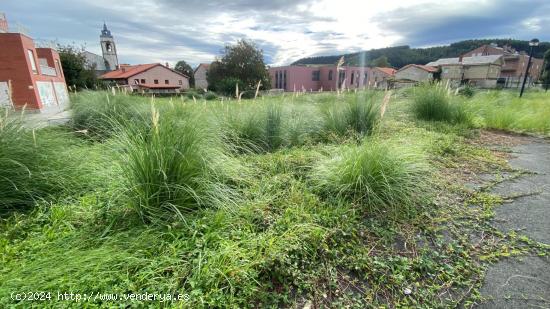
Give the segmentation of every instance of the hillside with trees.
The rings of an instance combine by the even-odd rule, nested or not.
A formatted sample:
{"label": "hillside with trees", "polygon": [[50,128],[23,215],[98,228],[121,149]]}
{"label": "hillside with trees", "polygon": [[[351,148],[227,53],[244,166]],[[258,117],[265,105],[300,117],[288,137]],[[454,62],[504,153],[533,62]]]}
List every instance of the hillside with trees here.
{"label": "hillside with trees", "polygon": [[[345,65],[360,66],[375,66],[383,59],[393,67],[398,68],[411,63],[424,64],[441,58],[450,57],[455,57],[486,44],[496,43],[498,46],[509,45],[519,51],[529,51],[529,41],[506,39],[481,39],[479,40],[467,40],[454,43],[449,45],[424,48],[412,48],[408,45],[383,48],[341,55],[309,57],[301,59],[292,63],[293,65],[316,64],[330,64],[337,63],[341,56],[345,56]],[[539,58],[543,58],[544,54],[550,47],[550,42],[541,42],[534,52],[534,57]]]}

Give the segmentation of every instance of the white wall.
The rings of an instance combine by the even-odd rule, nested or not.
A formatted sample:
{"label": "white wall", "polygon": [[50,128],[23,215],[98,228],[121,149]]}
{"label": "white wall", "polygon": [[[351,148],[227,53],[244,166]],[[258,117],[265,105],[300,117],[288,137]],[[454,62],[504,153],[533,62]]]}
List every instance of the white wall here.
{"label": "white wall", "polygon": [[200,89],[207,89],[208,85],[207,78],[207,69],[202,65],[197,68],[196,72],[194,72],[195,84],[195,88]]}
{"label": "white wall", "polygon": [[[189,89],[189,82],[188,78],[178,74],[167,68],[163,66],[159,65],[152,68],[144,72],[137,74],[133,76],[128,79],[128,85],[134,85],[137,78],[141,84],[141,79],[145,79],[145,84],[154,84],[154,79],[158,80],[158,85],[165,85],[165,80],[169,81],[169,85],[175,85],[180,87],[180,89]],[[180,79],[182,82],[181,86],[179,83]]]}
{"label": "white wall", "polygon": [[7,107],[12,107],[11,97],[9,91],[9,87],[8,82],[0,82],[0,108]]}
{"label": "white wall", "polygon": [[395,74],[395,78],[399,80],[400,79],[402,79],[416,81],[421,82],[419,81],[424,81],[432,79],[432,73],[430,73],[426,71],[414,66],[411,66],[403,70],[399,71]]}

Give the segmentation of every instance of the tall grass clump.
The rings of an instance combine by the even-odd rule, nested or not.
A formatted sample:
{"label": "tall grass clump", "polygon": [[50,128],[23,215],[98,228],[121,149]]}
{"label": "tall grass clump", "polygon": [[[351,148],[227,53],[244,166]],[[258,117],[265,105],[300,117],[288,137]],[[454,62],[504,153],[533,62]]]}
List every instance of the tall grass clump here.
{"label": "tall grass clump", "polygon": [[319,164],[314,170],[314,178],[318,188],[328,196],[333,195],[364,206],[368,211],[379,213],[388,213],[396,217],[407,217],[414,214],[416,208],[426,201],[429,190],[428,168],[423,155],[419,152],[402,146],[390,145],[374,139],[365,139],[362,145],[356,145],[345,148],[342,153]]}
{"label": "tall grass clump", "polygon": [[76,178],[78,172],[74,163],[74,159],[68,154],[75,141],[70,139],[67,135],[52,129],[33,130],[25,128],[21,117],[9,115],[6,111],[0,118],[0,213],[8,211],[26,208],[33,206],[37,200],[44,199],[76,186],[79,182]]}
{"label": "tall grass clump", "polygon": [[471,100],[466,103],[471,113],[477,116],[483,127],[510,131],[535,133],[546,135],[550,134],[550,93],[538,92],[528,92],[523,98],[519,98],[516,92],[503,90],[499,91],[490,91],[479,94]]}
{"label": "tall grass clump", "polygon": [[284,141],[285,145],[290,147],[295,146],[300,146],[315,141],[320,135],[321,128],[318,110],[315,106],[309,105],[301,105],[293,104],[291,107],[284,110],[283,129],[284,127]]}
{"label": "tall grass clump", "polygon": [[415,88],[412,97],[412,110],[417,119],[431,121],[442,121],[452,123],[463,123],[468,121],[469,117],[463,105],[458,102],[454,102],[454,99],[449,88],[443,84],[439,83],[435,84],[430,84],[426,83]]}
{"label": "tall grass clump", "polygon": [[120,122],[116,131],[115,144],[119,152],[118,158],[126,184],[127,190],[126,194],[131,204],[146,222],[161,220],[183,219],[186,212],[203,206],[226,205],[231,204],[232,192],[226,183],[233,179],[238,168],[236,161],[226,155],[225,149],[219,138],[208,129],[201,117],[192,111],[179,106],[168,106],[159,110],[153,106],[150,120]]}
{"label": "tall grass clump", "polygon": [[339,136],[343,136],[351,132],[357,133],[361,135],[367,135],[372,134],[379,123],[381,119],[381,114],[379,101],[379,97],[373,92],[360,92],[360,93],[349,95],[345,95],[341,98],[337,98],[336,101],[326,103],[322,105],[322,111],[324,130],[327,134],[335,134]]}
{"label": "tall grass clump", "polygon": [[72,97],[71,105],[72,113],[72,125],[77,130],[86,130],[87,134],[95,138],[104,139],[110,137],[114,129],[115,123],[123,121],[139,121],[146,117],[150,111],[146,98],[120,93],[114,94],[104,91],[99,92],[95,91],[84,91]]}
{"label": "tall grass clump", "polygon": [[233,105],[228,107],[225,119],[222,120],[229,143],[233,144],[243,151],[262,152],[266,152],[273,151],[281,147],[284,143],[284,134],[282,109],[279,104],[268,102],[270,103],[254,103]]}

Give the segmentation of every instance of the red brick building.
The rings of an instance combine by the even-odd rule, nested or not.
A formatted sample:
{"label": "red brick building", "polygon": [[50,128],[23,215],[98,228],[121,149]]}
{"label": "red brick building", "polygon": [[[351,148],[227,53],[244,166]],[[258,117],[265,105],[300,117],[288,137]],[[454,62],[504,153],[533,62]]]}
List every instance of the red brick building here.
{"label": "red brick building", "polygon": [[42,111],[55,109],[60,110],[68,105],[69,98],[59,55],[53,48],[36,48],[33,39],[24,34],[18,33],[0,33],[0,79],[0,107],[11,107],[20,109],[24,107],[28,110]]}

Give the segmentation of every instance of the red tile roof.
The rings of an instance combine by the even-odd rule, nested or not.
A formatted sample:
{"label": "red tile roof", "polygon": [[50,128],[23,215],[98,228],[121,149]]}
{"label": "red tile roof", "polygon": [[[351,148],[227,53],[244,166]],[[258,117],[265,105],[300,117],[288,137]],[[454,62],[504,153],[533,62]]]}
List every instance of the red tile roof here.
{"label": "red tile roof", "polygon": [[106,73],[99,77],[102,79],[125,79],[129,78],[134,75],[141,73],[161,64],[157,63],[152,64],[129,65],[121,65],[119,69],[112,71]]}
{"label": "red tile roof", "polygon": [[434,67],[430,66],[414,64],[409,64],[399,69],[398,71],[401,71],[409,67],[413,66],[428,72],[433,73],[438,71],[438,69]]}
{"label": "red tile roof", "polygon": [[166,67],[159,63],[153,63],[151,64],[127,65],[121,65],[119,69],[105,73],[98,78],[103,79],[127,79],[135,75],[146,71],[152,68],[157,66],[161,66],[178,74],[190,78],[185,75]]}
{"label": "red tile roof", "polygon": [[397,70],[392,68],[382,67],[377,67],[375,68],[382,72],[391,76],[393,76]]}

